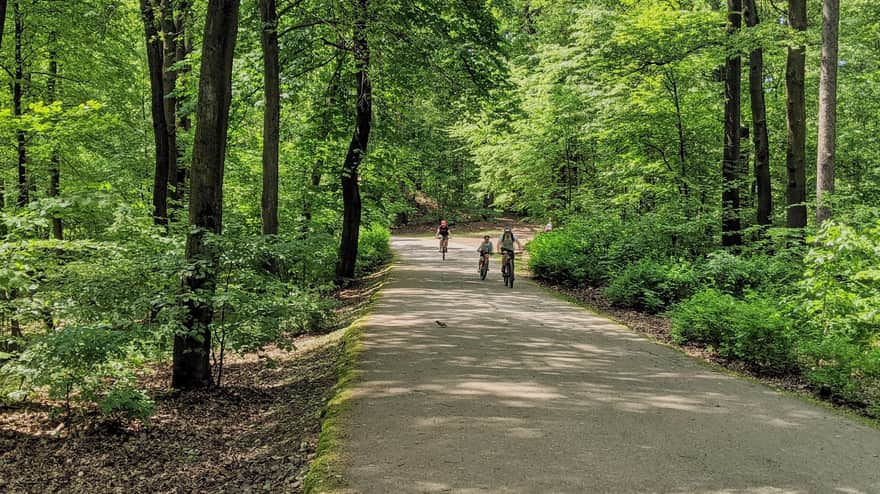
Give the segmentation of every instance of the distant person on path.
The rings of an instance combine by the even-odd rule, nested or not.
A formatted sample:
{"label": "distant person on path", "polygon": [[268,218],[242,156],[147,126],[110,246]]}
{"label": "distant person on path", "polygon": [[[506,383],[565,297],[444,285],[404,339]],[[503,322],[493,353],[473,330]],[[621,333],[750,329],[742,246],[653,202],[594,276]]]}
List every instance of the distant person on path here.
{"label": "distant person on path", "polygon": [[544,233],[546,233],[552,231],[553,226],[552,223],[552,218],[550,219],[548,219],[548,221],[546,225],[544,227]]}
{"label": "distant person on path", "polygon": [[440,251],[444,253],[448,246],[448,240],[450,231],[448,225],[447,221],[444,219],[440,221],[440,225],[437,230],[435,236],[440,239]]}

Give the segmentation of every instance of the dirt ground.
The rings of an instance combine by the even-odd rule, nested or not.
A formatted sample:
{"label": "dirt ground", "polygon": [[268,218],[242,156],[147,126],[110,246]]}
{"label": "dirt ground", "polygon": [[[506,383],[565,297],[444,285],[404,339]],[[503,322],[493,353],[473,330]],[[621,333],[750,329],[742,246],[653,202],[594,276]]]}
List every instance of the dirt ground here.
{"label": "dirt ground", "polygon": [[[297,351],[289,352],[273,349],[241,357],[230,357],[225,367],[223,387],[200,392],[174,393],[166,389],[170,379],[168,367],[156,368],[143,378],[156,403],[156,413],[149,422],[119,429],[106,427],[81,419],[69,430],[62,428],[49,403],[33,403],[13,408],[0,408],[0,492],[21,493],[115,493],[272,492],[301,493],[302,481],[315,452],[323,409],[337,380],[336,369],[343,352],[341,340],[344,328],[325,335],[300,337],[296,342]],[[339,316],[344,323],[358,315],[381,284],[382,273],[336,294],[342,303]]]}

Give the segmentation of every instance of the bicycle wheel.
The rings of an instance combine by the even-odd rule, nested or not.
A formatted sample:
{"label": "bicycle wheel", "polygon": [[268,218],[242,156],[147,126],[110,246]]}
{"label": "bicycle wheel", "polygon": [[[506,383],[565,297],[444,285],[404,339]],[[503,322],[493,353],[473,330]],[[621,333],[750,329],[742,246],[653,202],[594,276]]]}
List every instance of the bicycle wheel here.
{"label": "bicycle wheel", "polygon": [[484,260],[480,268],[480,274],[481,280],[485,280],[487,275],[488,269],[488,260]]}
{"label": "bicycle wheel", "polygon": [[508,286],[509,279],[509,275],[508,264],[504,263],[502,267],[502,273],[504,281],[505,286]]}
{"label": "bicycle wheel", "polygon": [[511,261],[509,269],[509,275],[508,286],[509,288],[513,288],[514,278],[515,278],[514,273],[514,269],[513,262]]}

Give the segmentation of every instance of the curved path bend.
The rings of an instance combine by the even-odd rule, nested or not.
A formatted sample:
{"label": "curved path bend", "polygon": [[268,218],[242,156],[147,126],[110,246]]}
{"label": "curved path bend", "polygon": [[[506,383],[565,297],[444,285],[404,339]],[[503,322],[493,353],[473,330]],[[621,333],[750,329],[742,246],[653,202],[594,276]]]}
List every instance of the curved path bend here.
{"label": "curved path bend", "polygon": [[476,271],[476,239],[453,239],[447,261],[441,261],[433,238],[393,238],[398,260],[375,310],[367,322],[352,403],[344,418],[343,452],[348,464],[344,476],[353,493],[712,493],[722,494],[880,493],[880,432],[826,410],[752,382],[716,372],[673,349],[652,342],[615,323],[552,296],[523,279],[510,291],[501,282],[496,257],[487,281],[479,281]]}

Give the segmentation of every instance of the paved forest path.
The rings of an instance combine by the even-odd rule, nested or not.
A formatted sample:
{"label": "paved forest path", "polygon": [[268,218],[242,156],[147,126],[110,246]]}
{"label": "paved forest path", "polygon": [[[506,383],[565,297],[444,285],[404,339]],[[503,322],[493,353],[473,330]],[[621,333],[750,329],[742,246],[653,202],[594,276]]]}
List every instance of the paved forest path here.
{"label": "paved forest path", "polygon": [[398,260],[382,296],[367,323],[351,408],[344,415],[343,453],[348,460],[345,476],[353,492],[374,493],[435,492],[474,493],[880,493],[880,432],[792,397],[784,396],[764,386],[715,372],[674,350],[652,342],[612,322],[556,298],[522,278],[511,291],[502,285],[496,256],[487,281],[480,281],[476,272],[476,237],[452,239],[447,261],[441,261],[434,238],[393,238]]}

